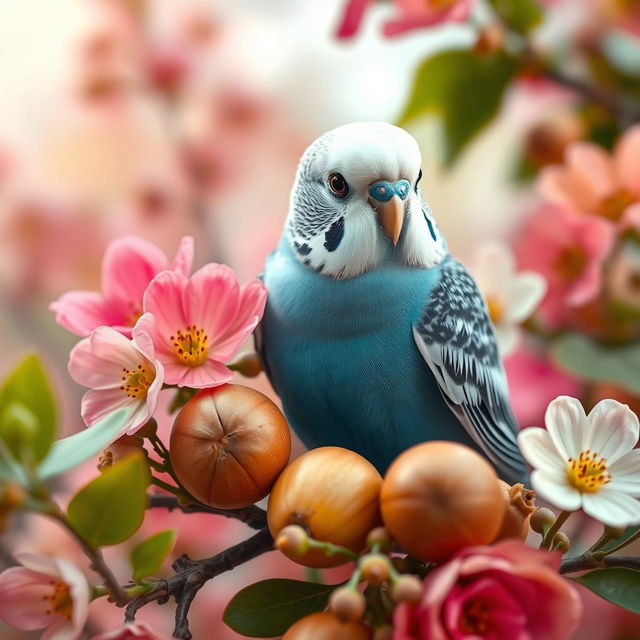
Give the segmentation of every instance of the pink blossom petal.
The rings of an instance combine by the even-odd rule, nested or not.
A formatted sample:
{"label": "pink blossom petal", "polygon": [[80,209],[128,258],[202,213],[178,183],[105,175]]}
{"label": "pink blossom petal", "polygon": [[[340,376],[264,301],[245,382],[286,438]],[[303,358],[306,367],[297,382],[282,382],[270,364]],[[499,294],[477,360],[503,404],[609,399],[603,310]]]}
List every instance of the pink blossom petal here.
{"label": "pink blossom petal", "polygon": [[77,343],[70,353],[68,368],[70,375],[75,382],[94,389],[105,389],[117,387],[121,385],[122,364],[118,362],[110,362],[96,356],[92,348],[90,339],[86,338]]}
{"label": "pink blossom petal", "polygon": [[[385,36],[392,37],[405,33],[409,31],[448,22],[464,22],[469,18],[472,2],[471,0],[461,0],[449,8],[442,10],[434,10],[423,4],[422,11],[406,12],[401,15],[397,18],[389,20],[383,27],[383,32]],[[413,6],[417,3],[411,2],[404,2]]]}
{"label": "pink blossom petal", "polygon": [[234,356],[241,345],[251,334],[262,317],[267,299],[267,290],[263,283],[257,279],[243,286],[240,292],[239,308],[235,317],[215,343],[215,358],[222,362],[227,362]]}
{"label": "pink blossom petal", "polygon": [[106,363],[116,364],[129,369],[134,369],[141,363],[142,359],[140,352],[134,347],[130,340],[110,327],[98,327],[89,338],[90,344],[95,357]]}
{"label": "pink blossom petal", "polygon": [[570,170],[574,172],[583,188],[593,192],[598,200],[605,198],[618,190],[612,161],[607,151],[595,144],[582,142],[576,142],[569,146],[566,153],[566,159]]}
{"label": "pink blossom petal", "polygon": [[73,564],[62,559],[56,558],[55,561],[60,575],[64,582],[69,586],[73,604],[71,624],[74,630],[78,633],[84,626],[88,616],[88,607],[90,600],[89,586],[83,573]]}
{"label": "pink blossom petal", "polygon": [[144,640],[170,640],[167,635],[158,633],[142,620],[135,620],[126,624],[122,627],[112,631],[102,633],[91,638],[91,640],[133,640],[137,639]]}
{"label": "pink blossom petal", "polygon": [[545,414],[545,425],[554,444],[561,457],[566,460],[570,458],[577,458],[583,449],[587,427],[587,419],[583,407],[578,399],[567,396],[560,396],[549,404]]}
{"label": "pink blossom petal", "polygon": [[585,189],[581,180],[572,172],[563,166],[554,166],[542,169],[536,184],[538,192],[553,202],[562,206],[585,213],[593,213],[597,208],[599,200],[596,194],[589,188]]}
{"label": "pink blossom petal", "polygon": [[23,567],[12,567],[0,573],[0,618],[12,626],[24,630],[33,630],[43,628],[52,623],[52,616],[46,613],[47,603],[44,598],[52,594],[53,588],[50,583],[51,577],[45,574],[39,573]]}
{"label": "pink blossom petal", "polygon": [[188,277],[190,273],[192,266],[194,254],[194,243],[193,238],[189,236],[185,236],[181,240],[175,257],[169,268],[174,271]]}
{"label": "pink blossom petal", "polygon": [[601,401],[593,408],[588,417],[588,426],[590,450],[607,459],[610,464],[635,447],[638,441],[640,430],[638,418],[627,406],[611,399],[606,399]]}
{"label": "pink blossom petal", "polygon": [[[187,386],[193,388],[204,388],[221,385],[231,381],[233,377],[233,372],[222,363],[209,359],[201,365],[196,367],[192,367],[176,365],[166,365],[165,372],[165,380],[170,384],[176,384],[179,386]],[[171,370],[174,378],[177,378],[176,382],[169,382],[168,370]]]}
{"label": "pink blossom petal", "polygon": [[240,289],[234,271],[225,265],[210,263],[195,272],[187,284],[185,296],[185,313],[191,323],[204,329],[209,338],[209,344],[217,342],[217,338],[227,330],[240,310]]}
{"label": "pink blossom petal", "polygon": [[638,169],[640,166],[640,125],[635,125],[626,131],[619,140],[614,153],[614,160],[616,172],[622,186],[631,192],[640,196],[640,173]]}
{"label": "pink blossom petal", "polygon": [[619,231],[636,230],[640,230],[640,203],[636,203],[628,207],[624,212],[619,222]]}
{"label": "pink blossom petal", "polygon": [[544,429],[537,427],[528,427],[519,432],[517,438],[518,445],[523,456],[528,463],[535,468],[554,473],[561,469],[566,468],[567,460],[561,457],[548,432]]}
{"label": "pink blossom petal", "polygon": [[162,360],[164,365],[168,364],[166,358],[161,358],[160,354],[173,354],[173,346],[169,338],[178,330],[183,330],[190,323],[185,315],[184,300],[184,293],[188,280],[184,275],[175,272],[165,271],[155,277],[145,292],[143,306],[145,313],[150,312],[155,318],[155,326],[147,319],[140,326],[151,335],[158,354],[158,359]]}
{"label": "pink blossom petal", "polygon": [[62,295],[59,299],[49,304],[49,310],[56,312],[56,322],[78,336],[88,336],[97,326],[104,325],[108,326],[121,323],[122,319],[111,304],[107,304],[100,293],[83,291],[72,291]]}
{"label": "pink blossom petal", "polygon": [[167,258],[159,248],[152,244],[135,236],[126,236],[113,241],[108,247],[103,258],[102,269],[102,290],[107,300],[116,300],[131,305],[131,313],[140,312],[139,306],[148,285],[157,273],[168,268]]}
{"label": "pink blossom petal", "polygon": [[560,470],[553,474],[546,471],[534,470],[531,475],[531,483],[535,491],[545,500],[551,504],[562,510],[573,511],[579,509],[582,503],[582,495],[575,489],[567,484],[566,473]]}
{"label": "pink blossom petal", "polygon": [[624,527],[632,525],[640,524],[640,501],[626,494],[606,486],[595,493],[583,493],[583,510],[589,515],[600,522],[607,525],[615,527]]}
{"label": "pink blossom petal", "polygon": [[336,37],[341,38],[350,38],[358,31],[366,11],[373,3],[373,0],[348,0],[344,8],[342,16],[336,33]]}
{"label": "pink blossom petal", "polygon": [[107,389],[91,390],[85,393],[81,401],[81,415],[86,425],[91,426],[107,416],[119,408],[128,407],[131,413],[123,430],[130,428],[131,418],[137,407],[137,403],[133,403],[118,386],[117,388]]}
{"label": "pink blossom petal", "polygon": [[45,630],[40,639],[41,640],[68,640],[78,638],[82,629],[77,629],[73,623],[63,618],[60,618],[52,625]]}
{"label": "pink blossom petal", "polygon": [[153,314],[147,313],[141,316],[132,330],[132,340],[135,345],[143,356],[150,361],[155,361],[155,347],[151,335],[156,333],[156,322]]}

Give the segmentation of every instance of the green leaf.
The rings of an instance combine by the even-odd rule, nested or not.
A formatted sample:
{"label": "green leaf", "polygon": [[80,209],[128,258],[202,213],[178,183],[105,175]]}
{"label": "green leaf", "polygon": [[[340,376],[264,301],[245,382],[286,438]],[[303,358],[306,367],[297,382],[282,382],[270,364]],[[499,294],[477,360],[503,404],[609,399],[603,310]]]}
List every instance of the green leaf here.
{"label": "green leaf", "polygon": [[627,568],[605,568],[595,570],[573,579],[606,600],[636,613],[640,613],[640,571]]}
{"label": "green leaf", "polygon": [[540,25],[543,21],[544,15],[542,8],[536,0],[489,0],[492,7],[505,24],[510,28],[520,33],[525,34],[533,28]]}
{"label": "green leaf", "polygon": [[34,355],[29,355],[13,370],[0,388],[0,435],[7,428],[11,428],[15,415],[5,409],[11,404],[22,407],[35,417],[34,428],[38,430],[34,437],[29,439],[28,447],[34,463],[38,462],[44,458],[48,452],[55,435],[56,425],[56,405],[48,378],[38,358]]}
{"label": "green leaf", "polygon": [[232,629],[238,633],[246,636],[267,638],[281,636],[295,622],[305,616],[325,609],[331,593],[338,585],[326,585],[286,579],[268,579],[246,587],[236,594],[226,607],[223,617],[224,622]]}
{"label": "green leaf", "polygon": [[622,544],[631,538],[635,535],[640,531],[640,526],[631,526],[627,527],[622,536],[610,541],[598,550],[598,553],[608,553],[612,549]]}
{"label": "green leaf", "polygon": [[68,508],[68,518],[75,531],[81,535],[89,545],[95,548],[104,545],[118,544],[129,538],[139,527],[142,523],[147,502],[146,491],[149,481],[149,471],[143,455],[135,454],[104,470],[102,474],[80,490],[72,499]]}
{"label": "green leaf", "polygon": [[127,420],[129,414],[126,409],[119,409],[92,426],[66,438],[54,442],[51,451],[39,467],[37,473],[40,478],[45,479],[55,476],[81,464],[101,451],[117,438]]}
{"label": "green leaf", "polygon": [[618,347],[604,346],[595,342],[584,336],[576,334],[568,334],[558,339],[553,345],[551,351],[551,357],[557,365],[584,380],[590,382],[609,382],[614,383],[636,394],[640,394],[640,344]]}
{"label": "green leaf", "polygon": [[130,563],[133,570],[133,579],[137,582],[157,572],[167,556],[173,548],[175,542],[176,534],[175,530],[170,529],[158,533],[136,545],[132,550],[130,556]]}
{"label": "green leaf", "polygon": [[405,124],[419,116],[431,113],[437,113],[443,121],[446,149],[445,159],[448,164],[452,163],[475,134],[495,116],[500,106],[504,92],[517,71],[517,63],[503,52],[480,56],[468,50],[451,50],[429,57],[418,69],[414,82],[413,91],[399,123]]}

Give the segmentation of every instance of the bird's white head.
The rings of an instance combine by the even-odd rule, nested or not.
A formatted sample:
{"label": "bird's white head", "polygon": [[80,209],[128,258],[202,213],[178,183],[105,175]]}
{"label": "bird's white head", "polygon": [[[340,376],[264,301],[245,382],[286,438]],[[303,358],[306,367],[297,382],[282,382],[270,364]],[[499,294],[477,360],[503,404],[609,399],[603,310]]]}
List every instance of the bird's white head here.
{"label": "bird's white head", "polygon": [[333,279],[353,278],[373,269],[386,259],[409,266],[428,268],[440,263],[447,254],[446,244],[417,186],[421,177],[421,155],[416,140],[403,129],[380,121],[344,125],[326,133],[312,143],[302,156],[292,193],[286,235],[298,260],[307,267]]}

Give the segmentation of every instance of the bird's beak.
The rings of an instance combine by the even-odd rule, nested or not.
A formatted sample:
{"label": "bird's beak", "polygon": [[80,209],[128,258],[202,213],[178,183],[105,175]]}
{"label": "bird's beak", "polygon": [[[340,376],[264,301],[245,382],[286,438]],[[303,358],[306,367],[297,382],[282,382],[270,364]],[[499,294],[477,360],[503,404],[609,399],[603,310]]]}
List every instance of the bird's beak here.
{"label": "bird's beak", "polygon": [[402,230],[405,215],[404,211],[405,203],[396,194],[386,202],[374,201],[374,207],[376,211],[379,222],[385,233],[390,239],[395,247],[396,246]]}

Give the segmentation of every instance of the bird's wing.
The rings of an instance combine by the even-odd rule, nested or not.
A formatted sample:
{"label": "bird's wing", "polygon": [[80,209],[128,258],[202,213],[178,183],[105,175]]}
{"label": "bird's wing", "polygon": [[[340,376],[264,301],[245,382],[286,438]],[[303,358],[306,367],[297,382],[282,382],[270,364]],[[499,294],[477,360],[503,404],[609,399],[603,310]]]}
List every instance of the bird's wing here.
{"label": "bird's wing", "polygon": [[482,297],[473,279],[461,264],[449,257],[442,264],[440,280],[431,291],[421,317],[413,327],[414,338],[420,352],[436,378],[445,401],[463,425],[468,433],[506,479],[514,481],[522,480],[526,474],[526,468],[516,443],[517,425],[509,404],[506,377],[498,352],[492,326]]}

